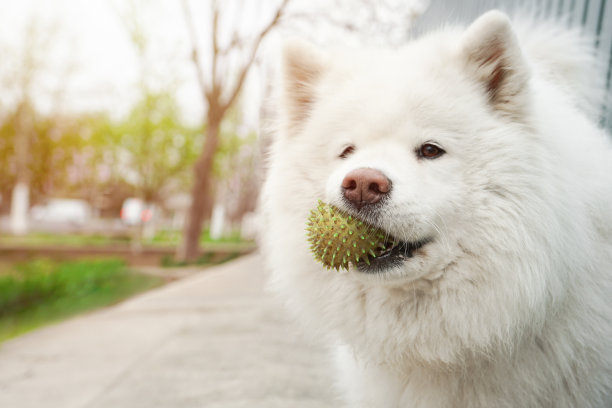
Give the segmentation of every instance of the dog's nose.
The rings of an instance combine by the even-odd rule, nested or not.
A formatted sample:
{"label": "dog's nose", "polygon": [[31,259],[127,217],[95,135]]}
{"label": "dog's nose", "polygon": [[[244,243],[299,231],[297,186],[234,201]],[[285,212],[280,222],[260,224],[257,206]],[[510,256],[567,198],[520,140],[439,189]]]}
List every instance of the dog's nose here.
{"label": "dog's nose", "polygon": [[366,204],[374,204],[380,201],[390,190],[391,186],[391,182],[381,171],[370,168],[358,168],[347,173],[342,183],[342,190],[345,198],[359,210]]}

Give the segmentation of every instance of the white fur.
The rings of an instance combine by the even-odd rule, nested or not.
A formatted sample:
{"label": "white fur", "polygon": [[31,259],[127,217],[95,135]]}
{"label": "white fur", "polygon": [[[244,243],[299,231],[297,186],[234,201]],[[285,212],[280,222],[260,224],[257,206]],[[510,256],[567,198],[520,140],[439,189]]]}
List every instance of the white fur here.
{"label": "white fur", "polygon": [[[337,360],[349,404],[356,407],[612,407],[612,149],[609,137],[589,121],[587,97],[592,86],[579,67],[592,56],[575,34],[557,29],[513,29],[504,14],[493,11],[484,15],[467,29],[448,28],[420,38],[400,50],[364,50],[328,55],[299,42],[287,45],[283,90],[284,117],[280,136],[274,144],[263,199],[267,222],[263,243],[272,273],[271,287],[280,292],[308,329],[340,346]],[[344,209],[339,186],[346,172],[358,167],[377,167],[394,183],[378,224],[397,238],[410,241],[432,236],[434,240],[401,266],[374,276],[351,269],[346,274],[328,271],[314,261],[304,231],[309,211],[320,198]],[[414,150],[429,140],[440,144],[447,153],[435,160],[418,159]],[[347,144],[355,145],[355,152],[345,160],[338,157]]]}

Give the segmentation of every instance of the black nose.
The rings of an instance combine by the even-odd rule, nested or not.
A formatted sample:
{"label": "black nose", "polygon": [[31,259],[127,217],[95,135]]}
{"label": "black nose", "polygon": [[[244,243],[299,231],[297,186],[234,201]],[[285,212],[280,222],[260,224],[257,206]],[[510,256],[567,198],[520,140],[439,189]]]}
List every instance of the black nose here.
{"label": "black nose", "polygon": [[342,183],[342,188],[344,196],[347,200],[359,210],[365,205],[370,204],[374,204],[380,201],[390,190],[391,186],[391,182],[383,173],[378,170],[370,168],[360,168],[351,171],[346,175]]}

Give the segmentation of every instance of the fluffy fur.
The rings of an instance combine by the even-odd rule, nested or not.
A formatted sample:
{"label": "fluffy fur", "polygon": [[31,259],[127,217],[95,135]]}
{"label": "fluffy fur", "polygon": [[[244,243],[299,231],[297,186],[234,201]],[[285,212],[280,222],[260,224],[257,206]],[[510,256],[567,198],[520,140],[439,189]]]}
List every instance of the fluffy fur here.
{"label": "fluffy fur", "polygon": [[[594,95],[591,52],[575,33],[549,26],[514,24],[503,14],[494,10],[483,15],[466,29],[446,28],[416,40],[399,50],[366,50],[329,54],[297,41],[285,47],[281,131],[273,147],[263,197],[266,221],[263,245],[272,273],[271,283],[309,330],[337,345],[338,376],[351,407],[612,407],[612,150],[609,137],[589,120]],[[314,261],[304,231],[309,211],[320,199],[355,213],[342,199],[341,182],[346,173],[361,166],[380,169],[393,183],[388,199],[364,216],[400,240],[432,239],[403,264],[378,273],[364,273],[353,268],[346,274],[333,273]],[[428,161],[415,153],[424,142],[436,142],[447,154]],[[348,144],[356,148],[348,158],[339,157]]]}

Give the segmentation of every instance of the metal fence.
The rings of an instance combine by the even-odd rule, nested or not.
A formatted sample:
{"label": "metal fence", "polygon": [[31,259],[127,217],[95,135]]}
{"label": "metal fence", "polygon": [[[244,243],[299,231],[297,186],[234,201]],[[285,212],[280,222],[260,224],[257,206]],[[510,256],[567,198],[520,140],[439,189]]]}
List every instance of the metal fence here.
{"label": "metal fence", "polygon": [[445,22],[469,23],[482,13],[493,8],[497,8],[510,13],[515,10],[530,10],[538,16],[549,18],[557,18],[572,26],[581,26],[585,33],[591,37],[604,67],[602,74],[606,89],[606,94],[601,110],[600,125],[612,132],[612,1],[600,0],[534,0],[530,1],[522,0],[431,0],[428,8],[425,12],[417,21],[413,31],[417,33]]}

